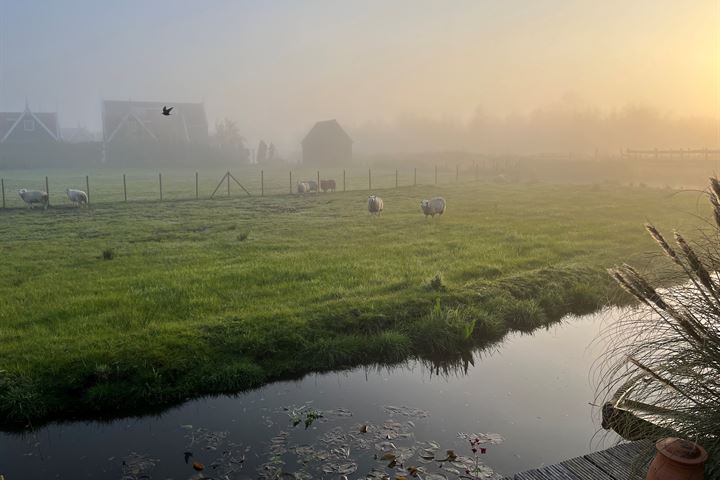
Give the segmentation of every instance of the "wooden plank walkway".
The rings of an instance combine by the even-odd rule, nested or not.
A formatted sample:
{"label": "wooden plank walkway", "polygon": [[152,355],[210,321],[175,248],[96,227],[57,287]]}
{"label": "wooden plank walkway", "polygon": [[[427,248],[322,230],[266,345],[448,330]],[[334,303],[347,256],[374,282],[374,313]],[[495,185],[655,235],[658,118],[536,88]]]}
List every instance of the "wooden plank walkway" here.
{"label": "wooden plank walkway", "polygon": [[625,480],[644,479],[654,451],[651,441],[638,441],[618,445],[607,449],[567,460],[560,463],[518,473],[502,480]]}

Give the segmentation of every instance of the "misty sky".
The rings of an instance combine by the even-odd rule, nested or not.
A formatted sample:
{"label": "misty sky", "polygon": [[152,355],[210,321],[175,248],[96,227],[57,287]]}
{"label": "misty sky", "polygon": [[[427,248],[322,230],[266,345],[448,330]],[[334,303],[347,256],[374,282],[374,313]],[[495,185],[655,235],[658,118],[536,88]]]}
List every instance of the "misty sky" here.
{"label": "misty sky", "polygon": [[0,0],[0,109],[21,110],[26,96],[34,110],[59,110],[62,125],[100,128],[100,100],[104,98],[168,101],[205,101],[210,122],[226,116],[236,120],[251,142],[262,137],[292,149],[315,120],[335,118],[349,127],[393,121],[400,117],[425,117],[456,122],[470,121],[477,112],[500,116],[525,113],[549,105],[612,110],[632,104],[650,105],[672,115],[720,118],[720,0],[635,0],[631,1],[489,0],[226,1],[134,0],[111,2],[93,0],[59,1]]}

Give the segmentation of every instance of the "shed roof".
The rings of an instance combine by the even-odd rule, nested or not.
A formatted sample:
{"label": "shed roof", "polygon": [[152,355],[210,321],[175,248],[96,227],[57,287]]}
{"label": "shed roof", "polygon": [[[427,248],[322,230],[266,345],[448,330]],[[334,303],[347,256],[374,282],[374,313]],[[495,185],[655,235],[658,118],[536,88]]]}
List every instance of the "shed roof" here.
{"label": "shed roof", "polygon": [[341,138],[350,143],[354,142],[351,138],[339,124],[335,118],[330,120],[322,121],[317,122],[308,133],[301,142],[303,145],[309,142],[316,141],[322,141],[329,138]]}

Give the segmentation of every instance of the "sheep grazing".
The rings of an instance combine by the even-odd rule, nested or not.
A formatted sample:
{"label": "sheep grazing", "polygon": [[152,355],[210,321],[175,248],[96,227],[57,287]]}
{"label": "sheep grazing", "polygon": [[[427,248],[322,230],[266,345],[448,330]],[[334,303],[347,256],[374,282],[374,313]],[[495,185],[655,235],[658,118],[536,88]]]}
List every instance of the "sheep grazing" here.
{"label": "sheep grazing", "polygon": [[32,209],[35,204],[42,204],[43,209],[47,209],[49,204],[49,196],[47,192],[35,190],[29,191],[23,188],[18,191],[19,195],[26,204]]}
{"label": "sheep grazing", "polygon": [[368,196],[368,210],[371,214],[375,215],[379,215],[383,210],[384,205],[383,200],[375,195]]}
{"label": "sheep grazing", "polygon": [[433,218],[436,214],[441,215],[445,212],[446,208],[446,201],[441,197],[436,197],[429,200],[423,199],[420,204],[422,212],[424,213],[426,217],[429,215]]}
{"label": "sheep grazing", "polygon": [[301,193],[299,194],[310,192],[310,185],[306,182],[298,182],[297,185],[297,193]]}
{"label": "sheep grazing", "polygon": [[335,192],[336,190],[336,183],[334,179],[331,179],[327,180],[321,180],[320,183],[320,187],[323,192],[331,191]]}
{"label": "sheep grazing", "polygon": [[308,191],[313,192],[317,192],[318,190],[318,185],[317,181],[311,180],[307,180],[302,183],[304,183],[308,185],[309,189]]}
{"label": "sheep grazing", "polygon": [[88,197],[86,192],[80,190],[72,189],[67,189],[66,192],[68,197],[73,204],[79,207],[83,205],[87,206],[88,202]]}

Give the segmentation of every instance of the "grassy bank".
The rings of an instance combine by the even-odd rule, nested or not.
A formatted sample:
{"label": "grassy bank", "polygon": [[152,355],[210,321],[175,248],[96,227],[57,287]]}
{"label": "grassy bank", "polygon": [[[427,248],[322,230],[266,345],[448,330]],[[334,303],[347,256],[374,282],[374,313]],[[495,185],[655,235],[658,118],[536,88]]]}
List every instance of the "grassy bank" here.
{"label": "grassy bank", "polygon": [[[682,227],[693,220],[686,212],[697,213],[697,195],[642,188],[478,185],[407,188],[382,192],[386,211],[379,219],[367,216],[364,192],[156,203],[103,204],[86,210],[0,211],[0,423],[5,426],[82,415],[110,415],[167,405],[204,393],[229,392],[308,372],[378,362],[397,362],[412,356],[435,358],[465,355],[469,348],[501,338],[510,329],[528,330],[548,323],[569,312],[589,312],[607,300],[612,287],[604,268],[619,261],[644,262],[640,253],[655,250],[641,226],[648,218],[661,227]],[[441,218],[424,219],[419,210],[419,199],[439,193],[448,200],[448,213]]]}

